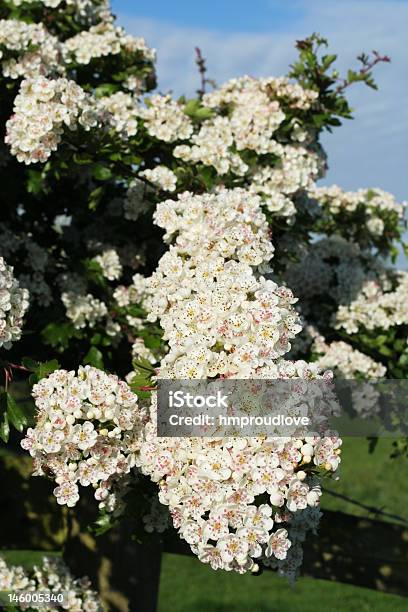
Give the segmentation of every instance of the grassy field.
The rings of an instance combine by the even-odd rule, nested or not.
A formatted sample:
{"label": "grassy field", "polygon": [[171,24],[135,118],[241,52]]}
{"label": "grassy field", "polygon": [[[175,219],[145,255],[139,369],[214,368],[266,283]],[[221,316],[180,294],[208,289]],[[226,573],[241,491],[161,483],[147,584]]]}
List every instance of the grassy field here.
{"label": "grassy field", "polygon": [[[267,572],[260,576],[244,576],[223,572],[214,572],[194,559],[175,555],[165,555],[161,577],[159,612],[315,612],[319,610],[330,612],[402,612],[408,610],[408,599],[376,592],[368,589],[307,578],[300,578],[294,588],[290,587],[285,580]],[[392,448],[390,440],[381,440],[373,454],[368,454],[367,440],[348,439],[344,441],[341,479],[337,482],[329,481],[326,486],[331,490],[389,513],[400,515],[408,520],[408,497],[406,483],[406,473],[408,461],[402,459],[394,460],[388,458]],[[327,493],[322,497],[322,507],[375,518],[373,514],[354,504],[332,496]],[[382,520],[388,520],[383,516],[377,516]]]}
{"label": "grassy field", "polygon": [[215,572],[191,558],[167,554],[164,558],[160,589],[159,612],[321,612],[361,612],[365,611],[384,612],[406,612],[408,604],[406,599],[397,596],[381,594],[367,589],[307,578],[300,578],[295,587],[290,587],[285,580],[268,572],[256,577],[248,575],[243,576],[222,572]]}

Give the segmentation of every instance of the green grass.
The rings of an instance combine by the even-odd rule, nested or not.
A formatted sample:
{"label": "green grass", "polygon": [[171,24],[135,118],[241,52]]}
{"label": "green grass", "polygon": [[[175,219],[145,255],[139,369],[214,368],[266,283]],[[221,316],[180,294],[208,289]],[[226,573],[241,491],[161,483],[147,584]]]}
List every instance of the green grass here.
{"label": "green grass", "polygon": [[[387,512],[401,516],[408,524],[408,490],[406,484],[406,475],[408,467],[408,459],[404,457],[393,459],[389,458],[392,451],[392,438],[379,440],[377,447],[372,454],[368,454],[368,443],[366,439],[354,438],[347,438],[343,441],[340,479],[336,481],[328,481],[324,483],[328,489]],[[339,499],[323,493],[322,500],[322,509],[338,510],[355,515],[367,516],[381,520],[389,520],[384,516],[371,514],[354,504]]]}
{"label": "green grass", "polygon": [[41,566],[43,557],[55,557],[61,556],[61,552],[52,552],[25,550],[0,550],[0,556],[3,557],[8,565],[22,566],[26,569],[32,569],[34,565]]}
{"label": "green grass", "polygon": [[160,589],[159,612],[324,612],[372,612],[407,612],[407,600],[401,597],[379,593],[363,588],[307,578],[300,578],[293,589],[286,580],[267,571],[260,576],[242,575],[212,570],[192,558],[167,554],[164,555]]}
{"label": "green grass", "polygon": [[[160,587],[159,612],[314,612],[318,611],[337,612],[406,612],[408,606],[407,599],[349,585],[301,577],[294,588],[290,587],[286,580],[268,572],[256,577],[212,570],[193,558],[168,554],[164,555]],[[343,444],[341,477],[339,481],[327,481],[327,487],[334,491],[366,504],[403,517],[408,521],[408,496],[405,483],[408,461],[403,459],[390,459],[392,440],[380,440],[374,454],[368,454],[368,444],[365,439],[347,438]],[[354,504],[334,497],[327,493],[322,496],[322,509],[338,510],[357,515],[374,517],[374,515]],[[388,520],[383,516],[376,516],[381,520]]]}

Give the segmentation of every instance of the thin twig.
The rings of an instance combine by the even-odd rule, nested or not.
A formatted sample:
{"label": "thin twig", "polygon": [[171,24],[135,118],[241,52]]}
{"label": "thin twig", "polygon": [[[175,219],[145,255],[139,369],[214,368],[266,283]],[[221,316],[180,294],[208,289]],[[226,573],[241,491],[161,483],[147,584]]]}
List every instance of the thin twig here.
{"label": "thin twig", "polygon": [[8,392],[8,388],[9,384],[12,380],[12,374],[9,368],[5,367],[2,369],[4,370],[5,384],[5,389],[6,393]]}
{"label": "thin twig", "polygon": [[408,521],[398,515],[386,512],[381,509],[371,506],[365,504],[351,498],[343,494],[335,492],[329,489],[324,488],[325,493],[332,495],[334,497],[339,498],[362,508],[368,511],[376,516],[379,515],[385,516],[389,518],[392,518],[404,524],[404,525],[408,525]]}
{"label": "thin twig", "polygon": [[200,89],[197,90],[198,95],[201,97],[206,93],[206,88],[207,82],[206,75],[207,69],[205,64],[205,60],[199,47],[195,47],[196,57],[196,62],[199,71],[201,84]]}
{"label": "thin twig", "polygon": [[[356,58],[362,63],[362,67],[358,74],[361,76],[365,76],[379,63],[387,63],[391,62],[391,58],[387,55],[381,56],[377,51],[373,50],[372,53],[373,57],[371,60],[369,56],[363,53]],[[342,93],[345,89],[351,85],[351,81],[347,79],[343,79],[342,83],[338,85],[336,89],[336,93]]]}
{"label": "thin twig", "polygon": [[16,369],[28,372],[30,372],[29,368],[26,367],[22,365],[11,363],[8,364],[10,368]]}
{"label": "thin twig", "polygon": [[199,98],[202,98],[206,92],[207,84],[214,88],[216,87],[216,81],[213,79],[207,77],[207,72],[206,61],[202,54],[200,47],[195,47],[196,57],[196,63],[198,67],[200,76],[201,85],[197,92]]}

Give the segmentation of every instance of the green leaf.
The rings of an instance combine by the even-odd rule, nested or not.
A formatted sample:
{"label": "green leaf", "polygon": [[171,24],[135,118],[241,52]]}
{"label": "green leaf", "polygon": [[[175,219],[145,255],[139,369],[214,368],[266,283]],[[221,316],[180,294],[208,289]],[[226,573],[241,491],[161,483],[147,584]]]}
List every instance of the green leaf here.
{"label": "green leaf", "polygon": [[398,361],[398,363],[400,366],[404,366],[408,365],[408,353],[405,353],[401,355]]}
{"label": "green leaf", "polygon": [[138,359],[133,362],[134,367],[141,372],[147,373],[150,377],[150,375],[155,373],[155,371],[153,367],[147,359],[140,357]]}
{"label": "green leaf", "polygon": [[60,366],[59,362],[55,359],[45,362],[39,362],[32,359],[28,357],[24,357],[22,360],[23,365],[34,374],[36,379],[38,380],[47,376],[52,372],[59,368]]}
{"label": "green leaf", "polygon": [[103,271],[101,266],[94,258],[90,259],[89,258],[82,261],[85,268],[88,279],[93,282],[102,287],[106,287],[107,283],[106,279],[103,275]]}
{"label": "green leaf", "polygon": [[79,165],[87,165],[93,163],[93,157],[89,154],[85,152],[83,153],[75,153],[72,158],[75,163]]}
{"label": "green leaf", "polygon": [[385,346],[382,346],[378,349],[380,354],[387,357],[392,357],[393,353],[391,349]]}
{"label": "green leaf", "polygon": [[104,187],[103,189],[102,185],[91,191],[88,202],[88,208],[91,210],[96,210],[102,198],[104,191]]}
{"label": "green leaf", "polygon": [[4,392],[0,394],[0,411],[2,414],[0,425],[0,437],[4,443],[8,443],[10,429],[9,426],[9,422],[7,412],[7,394]]}
{"label": "green leaf", "polygon": [[90,365],[99,369],[103,369],[104,365],[103,356],[100,350],[94,346],[92,346],[84,358],[84,364]]}
{"label": "green leaf", "polygon": [[81,338],[82,336],[81,332],[75,329],[72,324],[67,322],[68,323],[50,323],[42,330],[41,335],[45,343],[55,348],[64,349],[68,347],[69,343],[72,338]]}
{"label": "green leaf", "polygon": [[199,119],[200,120],[204,120],[210,118],[214,115],[212,109],[204,107],[200,107],[195,113],[195,118]]}
{"label": "green leaf", "polygon": [[35,372],[38,378],[39,379],[43,378],[47,376],[56,370],[60,368],[60,366],[59,362],[55,359],[44,362],[40,362]]}
{"label": "green leaf", "polygon": [[96,164],[93,168],[92,174],[94,179],[104,181],[111,179],[112,174],[111,170],[108,167],[101,164]]}
{"label": "green leaf", "polygon": [[98,98],[111,95],[119,90],[119,86],[112,83],[105,83],[107,84],[102,84],[95,88],[95,96]]}
{"label": "green leaf", "polygon": [[208,119],[214,115],[212,109],[202,106],[201,102],[197,99],[192,99],[187,102],[184,108],[184,113],[193,119],[202,120]]}
{"label": "green leaf", "polygon": [[29,357],[23,357],[22,359],[22,363],[24,367],[31,371],[35,371],[38,366],[38,362],[35,360]]}
{"label": "green leaf", "polygon": [[91,345],[96,346],[100,344],[101,344],[102,339],[102,335],[99,333],[95,333],[91,338]]}
{"label": "green leaf", "polygon": [[336,60],[337,59],[337,55],[332,54],[330,55],[326,55],[322,56],[322,66],[323,70],[327,70]]}
{"label": "green leaf", "polygon": [[136,372],[130,384],[131,390],[141,399],[147,399],[151,396],[151,392],[143,387],[150,387],[155,386],[152,384],[151,377],[155,371],[149,361],[143,358],[139,358],[138,360],[132,361]]}
{"label": "green leaf", "polygon": [[28,171],[27,190],[30,193],[34,195],[38,195],[43,192],[45,192],[45,184],[43,176],[42,171],[33,170],[29,169]]}
{"label": "green leaf", "polygon": [[197,99],[190,99],[186,104],[184,108],[184,113],[193,118],[197,110],[200,106],[200,101]]}
{"label": "green leaf", "polygon": [[142,161],[142,157],[132,153],[123,157],[122,160],[125,164],[132,166],[138,166]]}
{"label": "green leaf", "polygon": [[7,415],[9,420],[16,429],[21,433],[27,425],[27,420],[22,409],[18,405],[13,397],[7,392]]}
{"label": "green leaf", "polygon": [[214,172],[212,168],[208,166],[204,166],[200,168],[199,172],[199,176],[202,181],[207,189],[209,190],[212,188],[214,181]]}
{"label": "green leaf", "polygon": [[113,519],[112,515],[107,513],[102,513],[97,519],[88,529],[89,531],[97,536],[102,535],[108,531],[114,526],[115,522]]}
{"label": "green leaf", "polygon": [[0,438],[4,441],[2,442],[7,443],[9,439],[10,428],[7,414],[4,414],[2,422],[0,424]]}

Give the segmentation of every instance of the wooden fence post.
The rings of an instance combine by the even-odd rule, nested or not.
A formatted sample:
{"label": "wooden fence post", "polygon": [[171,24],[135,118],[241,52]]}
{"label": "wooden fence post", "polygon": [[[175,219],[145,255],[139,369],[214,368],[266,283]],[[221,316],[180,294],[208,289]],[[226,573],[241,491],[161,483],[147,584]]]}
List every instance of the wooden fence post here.
{"label": "wooden fence post", "polygon": [[157,608],[162,550],[162,542],[158,536],[146,534],[146,542],[141,543],[132,538],[132,532],[129,524],[125,522],[103,535],[95,537],[89,533],[81,531],[78,520],[70,514],[68,525],[68,535],[64,549],[64,558],[72,571],[76,576],[88,575],[92,581],[94,588],[98,590],[103,602],[106,612],[156,612]]}

